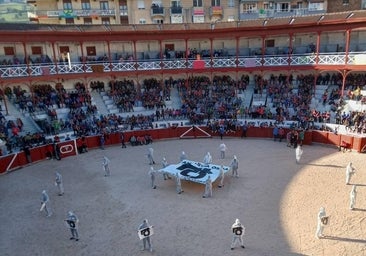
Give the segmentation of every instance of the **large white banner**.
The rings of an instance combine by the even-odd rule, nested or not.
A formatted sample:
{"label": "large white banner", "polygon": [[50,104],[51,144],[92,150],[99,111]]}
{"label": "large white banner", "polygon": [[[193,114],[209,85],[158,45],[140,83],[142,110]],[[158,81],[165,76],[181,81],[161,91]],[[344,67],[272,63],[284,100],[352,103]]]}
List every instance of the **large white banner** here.
{"label": "large white banner", "polygon": [[[210,164],[206,164],[194,161],[185,160],[177,164],[173,164],[166,167],[162,169],[158,170],[158,172],[165,172],[173,176],[174,176],[178,173],[180,178],[183,179],[203,184],[204,185],[209,175],[213,183],[220,175],[220,165]],[[224,173],[230,172],[230,167],[226,166],[223,166]]]}

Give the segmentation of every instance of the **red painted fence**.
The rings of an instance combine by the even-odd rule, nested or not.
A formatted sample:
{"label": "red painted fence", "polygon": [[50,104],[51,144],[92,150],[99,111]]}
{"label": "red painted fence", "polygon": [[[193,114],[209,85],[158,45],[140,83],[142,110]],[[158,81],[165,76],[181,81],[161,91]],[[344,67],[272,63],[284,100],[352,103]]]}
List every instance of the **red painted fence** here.
{"label": "red painted fence", "polygon": [[[335,134],[330,132],[320,131],[306,131],[303,144],[308,145],[315,143],[329,144],[338,147],[344,142],[349,144],[351,149],[355,150],[360,153],[366,151],[366,137],[355,137],[347,135]],[[193,138],[197,137],[201,137],[203,133],[197,129],[192,129],[188,132],[187,132],[191,127],[181,127],[171,127],[163,129],[146,130],[130,131],[124,132],[126,142],[128,142],[131,136],[143,136],[147,134],[152,136],[153,140],[168,139],[178,139],[183,133],[187,137]],[[21,150],[21,152],[5,156],[0,158],[0,174],[6,173],[8,171],[16,169],[28,164],[25,154]],[[62,158],[79,154],[78,153],[76,140],[71,140],[58,143]],[[247,137],[262,138],[272,138],[272,128],[249,127],[247,131]],[[46,159],[47,145],[37,147],[30,149],[32,162],[42,161]],[[121,143],[119,133],[108,134],[105,143],[106,146],[119,144]],[[87,148],[96,148],[100,146],[99,136],[86,137]],[[225,134],[228,137],[241,137],[241,131],[237,131]],[[213,136],[218,136],[218,134],[214,134],[206,127],[199,127],[204,131]]]}

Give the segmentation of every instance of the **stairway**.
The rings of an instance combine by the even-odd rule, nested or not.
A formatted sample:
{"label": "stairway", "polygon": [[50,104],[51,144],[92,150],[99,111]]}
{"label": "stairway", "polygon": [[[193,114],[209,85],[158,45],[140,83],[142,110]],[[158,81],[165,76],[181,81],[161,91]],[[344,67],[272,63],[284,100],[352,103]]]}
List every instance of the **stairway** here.
{"label": "stairway", "polygon": [[172,87],[171,89],[170,96],[170,101],[165,101],[166,107],[166,108],[179,109],[180,109],[182,105],[180,96],[177,88],[176,87]]}
{"label": "stairway", "polygon": [[97,108],[99,114],[106,115],[110,114],[109,113],[108,109],[106,105],[103,96],[106,99],[110,97],[105,93],[107,92],[100,92],[100,93],[96,91],[92,91],[91,93],[92,99],[93,104],[95,104]]}
{"label": "stairway", "polygon": [[19,110],[12,102],[7,101],[7,106],[9,115],[5,116],[6,111],[5,110],[4,103],[2,103],[2,107],[4,115],[6,118],[6,120],[11,120],[15,122],[16,122],[17,118],[21,119],[23,123],[23,128],[21,132],[20,131],[20,135],[24,135],[29,132],[29,133],[33,133],[40,132],[42,131],[40,127],[37,125],[28,112],[22,113]]}

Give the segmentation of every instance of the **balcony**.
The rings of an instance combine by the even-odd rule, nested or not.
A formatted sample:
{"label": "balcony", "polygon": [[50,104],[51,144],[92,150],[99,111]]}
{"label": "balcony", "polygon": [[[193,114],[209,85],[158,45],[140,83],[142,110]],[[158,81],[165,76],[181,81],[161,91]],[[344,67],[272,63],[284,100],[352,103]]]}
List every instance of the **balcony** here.
{"label": "balcony", "polygon": [[151,17],[154,18],[152,17],[156,17],[160,16],[159,17],[163,16],[164,17],[165,15],[165,11],[164,7],[154,6],[152,6],[151,9]]}
{"label": "balcony", "polygon": [[[0,78],[31,77],[46,75],[81,74],[94,73],[93,67],[97,65],[103,67],[102,72],[106,73],[111,72],[121,72],[155,70],[181,70],[182,73],[192,69],[195,60],[191,59],[183,59],[167,60],[153,59],[148,61],[100,62],[99,61],[87,63],[74,62],[70,65],[58,63],[57,65],[50,63],[26,65],[0,65]],[[347,65],[353,66],[358,65],[364,65],[362,61],[359,61],[363,55],[359,53],[350,53],[347,58],[344,53],[324,53],[317,55],[307,53],[305,54],[281,55],[255,56],[221,57],[210,59],[204,59],[205,68],[217,69],[228,68],[252,68],[265,67],[269,68],[278,67],[283,67],[287,69],[289,67],[307,66],[338,65],[342,66]]]}
{"label": "balcony", "polygon": [[179,6],[175,7],[171,7],[171,9],[170,10],[172,15],[175,14],[183,14],[183,8]]}
{"label": "balcony", "polygon": [[113,9],[101,10],[103,9],[94,9],[86,10],[78,9],[74,9],[72,10],[68,10],[48,11],[37,11],[37,13],[36,13],[38,17],[43,17],[45,16],[49,18],[56,18],[54,17],[62,18],[66,18],[87,17],[111,17],[115,16],[115,10]]}
{"label": "balcony", "polygon": [[324,10],[313,9],[303,8],[295,8],[293,9],[288,10],[266,9],[252,10],[240,13],[240,19],[243,20],[253,19],[264,18],[275,18],[299,16],[305,16],[310,15],[323,14],[327,12]]}
{"label": "balcony", "polygon": [[121,6],[120,9],[120,16],[128,16],[128,11],[127,6]]}
{"label": "balcony", "polygon": [[223,15],[223,8],[220,6],[213,6],[211,7],[210,8],[210,16],[211,18],[216,17],[221,19]]}

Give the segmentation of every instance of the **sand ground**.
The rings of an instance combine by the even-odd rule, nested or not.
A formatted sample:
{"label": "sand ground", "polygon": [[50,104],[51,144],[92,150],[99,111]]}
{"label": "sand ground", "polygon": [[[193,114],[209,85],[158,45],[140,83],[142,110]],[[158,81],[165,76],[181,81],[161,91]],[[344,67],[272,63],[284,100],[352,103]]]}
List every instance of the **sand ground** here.
{"label": "sand ground", "polygon": [[[156,255],[167,256],[246,255],[250,256],[281,255],[366,255],[366,184],[365,155],[351,152],[343,153],[332,147],[319,145],[304,146],[304,153],[300,164],[296,164],[294,150],[281,143],[266,139],[244,139],[224,138],[223,142],[227,145],[228,149],[225,159],[219,159],[219,145],[222,141],[216,137],[212,139],[170,140],[153,142],[156,169],[161,169],[161,157],[166,157],[169,163],[178,163],[181,151],[185,151],[189,159],[202,161],[207,151],[211,152],[215,164],[229,164],[235,154],[239,160],[239,178],[226,177],[224,188],[218,188],[214,182],[213,198],[202,198],[204,186],[183,180],[184,194],[176,194],[174,180],[164,181],[160,174],[157,178],[157,189],[151,189],[148,173],[150,168],[146,154],[148,146],[128,147],[123,149],[116,145],[102,150],[96,149],[84,154],[58,161],[50,160],[36,163],[0,177],[0,255],[33,255],[102,255],[113,256]],[[145,217],[154,227],[155,233],[152,237],[153,252],[140,251],[142,243],[137,236],[137,227]],[[245,244],[247,249],[237,248],[231,252],[231,226],[237,217],[246,226]],[[359,184],[355,211],[349,210],[349,195],[352,185],[345,185],[345,167],[350,160],[358,171],[351,179],[351,184]],[[79,233],[81,239],[77,242],[69,240],[70,234],[63,220],[69,210],[73,210],[80,218]],[[330,225],[325,228],[326,239],[315,239],[317,214],[321,206],[325,207],[327,214],[331,216]],[[40,196],[43,189],[47,190],[50,197],[53,214],[49,219],[40,210]],[[63,175],[65,195],[61,197],[57,196],[57,189],[54,185],[54,173],[57,169]],[[105,178],[101,165],[104,154],[110,158],[111,176]]]}

